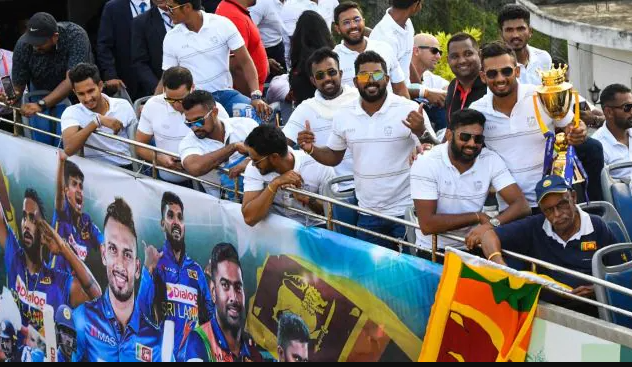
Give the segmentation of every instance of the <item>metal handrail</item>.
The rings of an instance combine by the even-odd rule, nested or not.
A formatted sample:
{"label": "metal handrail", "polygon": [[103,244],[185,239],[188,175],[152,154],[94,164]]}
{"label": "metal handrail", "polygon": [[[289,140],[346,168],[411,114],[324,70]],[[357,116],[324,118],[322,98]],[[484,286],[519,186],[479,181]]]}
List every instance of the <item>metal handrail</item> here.
{"label": "metal handrail", "polygon": [[[544,268],[566,274],[604,287],[626,295],[632,297],[632,290],[604,280],[571,270],[530,257],[506,250],[502,250],[505,255],[540,266]],[[435,262],[437,255],[442,257],[445,255],[436,251],[436,245],[431,249],[424,248],[399,239],[378,233],[314,213],[286,206],[281,206],[285,209],[326,222],[330,225],[335,224],[371,235],[397,244],[402,252],[404,246],[431,253]],[[331,206],[336,205],[393,222],[411,228],[421,230],[419,223],[411,222],[401,219],[388,216],[372,210],[363,208],[325,196],[293,188],[283,188],[288,192],[310,197],[324,202]],[[91,148],[129,160],[147,166],[221,189],[227,189],[215,183],[157,165],[155,161],[149,162],[121,155],[117,153],[97,148]],[[554,293],[599,307],[627,316],[632,318],[632,312],[578,296],[545,285],[545,289]],[[174,157],[179,157],[177,154],[135,141],[99,131],[94,131],[95,134],[122,142],[132,146],[144,148],[152,151],[156,154],[163,154]],[[61,136],[10,120],[0,118],[0,120],[26,129],[40,132],[53,137],[61,138]],[[466,239],[449,233],[433,235],[433,244],[440,237],[464,243]],[[36,115],[53,121],[62,122],[57,118],[39,113]],[[16,113],[19,109],[0,102],[0,106],[12,108],[16,119]],[[238,194],[243,196],[243,192],[236,190],[230,190]],[[229,170],[220,169],[225,173]]]}

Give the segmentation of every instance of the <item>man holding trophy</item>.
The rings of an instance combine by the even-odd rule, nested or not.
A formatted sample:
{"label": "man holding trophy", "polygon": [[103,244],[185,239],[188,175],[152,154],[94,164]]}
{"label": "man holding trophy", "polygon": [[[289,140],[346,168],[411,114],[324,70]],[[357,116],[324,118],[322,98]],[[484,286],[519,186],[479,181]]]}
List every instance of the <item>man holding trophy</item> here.
{"label": "man holding trophy", "polygon": [[[591,190],[591,199],[596,200],[600,199],[599,177],[603,164],[603,149],[599,143],[592,141],[587,144],[587,127],[570,108],[571,104],[570,89],[569,85],[557,86],[557,71],[546,71],[543,75],[549,87],[540,87],[533,85],[519,83],[520,71],[514,51],[502,42],[495,42],[484,46],[481,51],[482,67],[481,78],[491,92],[470,106],[484,114],[487,119],[485,134],[487,147],[497,153],[502,157],[535,213],[539,212],[535,191],[536,184],[545,176],[557,172],[577,183],[591,176],[598,188]],[[555,147],[555,133],[556,129],[564,133]],[[499,200],[501,212],[507,208],[507,204]],[[566,175],[567,165],[572,175]],[[562,91],[558,94],[552,94],[551,91]],[[588,174],[582,174],[582,166]],[[575,166],[580,174],[575,175]],[[592,197],[592,190],[596,196]]]}

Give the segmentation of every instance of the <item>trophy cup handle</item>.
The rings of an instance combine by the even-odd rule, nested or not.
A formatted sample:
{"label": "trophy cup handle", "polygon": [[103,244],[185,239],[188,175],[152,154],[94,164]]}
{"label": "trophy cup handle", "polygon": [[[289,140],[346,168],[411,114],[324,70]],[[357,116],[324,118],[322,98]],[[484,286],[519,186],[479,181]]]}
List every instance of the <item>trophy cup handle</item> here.
{"label": "trophy cup handle", "polygon": [[579,92],[576,90],[574,88],[572,92],[575,100],[574,113],[574,127],[577,128],[580,126],[580,107]]}

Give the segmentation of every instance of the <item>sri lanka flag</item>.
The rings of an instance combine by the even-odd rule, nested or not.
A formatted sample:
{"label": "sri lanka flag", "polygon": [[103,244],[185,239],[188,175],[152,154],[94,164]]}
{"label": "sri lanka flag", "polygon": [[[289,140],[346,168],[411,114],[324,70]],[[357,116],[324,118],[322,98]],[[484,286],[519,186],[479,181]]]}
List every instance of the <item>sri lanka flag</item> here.
{"label": "sri lanka flag", "polygon": [[445,265],[428,326],[419,361],[458,362],[524,362],[531,338],[531,331],[541,287],[546,284],[565,290],[561,285],[531,273],[519,272],[509,269],[457,250],[449,249],[446,253]]}

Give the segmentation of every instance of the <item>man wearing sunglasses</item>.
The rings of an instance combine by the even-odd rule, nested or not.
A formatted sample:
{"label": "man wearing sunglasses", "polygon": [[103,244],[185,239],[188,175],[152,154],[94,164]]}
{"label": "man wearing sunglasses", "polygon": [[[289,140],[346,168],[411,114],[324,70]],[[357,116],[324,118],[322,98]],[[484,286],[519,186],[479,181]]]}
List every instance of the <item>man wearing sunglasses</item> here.
{"label": "man wearing sunglasses", "polygon": [[342,42],[333,49],[340,57],[340,68],[342,71],[342,84],[346,86],[354,87],[355,68],[354,63],[358,56],[366,51],[374,51],[384,58],[387,64],[387,71],[391,80],[389,91],[392,86],[393,92],[398,95],[409,98],[409,93],[406,85],[407,81],[404,71],[401,67],[394,50],[388,43],[381,41],[365,37],[366,31],[365,23],[360,6],[354,2],[343,2],[334,10],[335,22],[334,27],[336,31],[342,38]]}
{"label": "man wearing sunglasses", "polygon": [[[601,142],[604,150],[604,157],[605,165],[610,165],[632,161],[632,91],[626,86],[619,84],[614,84],[605,88],[600,97],[602,106],[606,119],[606,124],[599,129],[592,137]],[[612,177],[617,179],[628,180],[632,179],[632,168],[627,168],[612,171]]]}
{"label": "man wearing sunglasses", "polygon": [[[190,130],[179,146],[179,152],[184,169],[190,174],[216,184],[220,184],[230,190],[234,188],[234,179],[238,178],[245,170],[250,161],[247,156],[248,152],[243,144],[249,134],[258,126],[254,120],[247,118],[220,118],[216,104],[212,94],[203,90],[193,92],[184,99],[183,106],[185,112],[186,124]],[[204,184],[204,188],[208,194],[219,198],[221,193],[217,188],[210,185]],[[229,174],[218,172],[218,168],[229,169]]]}
{"label": "man wearing sunglasses", "polygon": [[[149,99],[143,108],[136,134],[135,140],[145,144],[150,144],[153,138],[157,148],[178,154],[179,150],[179,144],[190,131],[190,128],[186,126],[184,112],[183,101],[195,88],[191,72],[183,67],[177,66],[168,69],[163,73],[162,82],[165,92]],[[157,154],[157,161],[159,165],[168,169],[178,171],[184,171],[179,158],[162,154]],[[159,171],[159,177],[163,180],[176,184],[192,187],[191,181],[171,173]],[[154,157],[153,151],[140,147],[135,147],[138,156],[148,162],[152,162]],[[222,106],[216,103],[220,118],[229,118],[228,114]]]}
{"label": "man wearing sunglasses", "polygon": [[[542,177],[547,140],[539,126],[533,101],[537,86],[528,84],[522,84],[518,81],[521,71],[518,67],[516,56],[512,49],[502,42],[494,42],[482,47],[481,54],[483,69],[480,76],[491,92],[481,99],[473,103],[470,107],[484,114],[487,120],[485,134],[487,147],[501,156],[528,200],[531,207],[537,209],[535,186]],[[573,121],[574,115],[572,109],[562,121],[555,121],[544,113],[540,113],[544,123],[550,131],[565,130],[569,145],[578,147],[577,154],[591,178],[591,186],[596,180],[598,188],[596,194],[590,193],[591,199],[596,200],[592,195],[600,195],[601,189],[599,183],[600,172],[603,167],[603,153],[593,149],[593,143],[600,145],[594,140],[587,145],[587,128],[583,122],[575,129]],[[507,209],[507,205],[499,199],[501,210]],[[544,107],[538,102],[539,111],[544,111]],[[601,161],[601,168],[594,169]]]}
{"label": "man wearing sunglasses", "polygon": [[[333,131],[326,145],[317,142],[315,134],[309,128],[299,134],[298,141],[299,146],[317,161],[327,166],[336,167],[342,162],[347,151],[351,151],[353,158],[353,168],[357,196],[360,207],[396,217],[403,218],[407,209],[413,204],[410,194],[410,154],[419,144],[419,137],[427,132],[435,139],[429,120],[422,107],[410,100],[388,93],[387,86],[390,81],[386,71],[386,63],[382,57],[375,52],[369,51],[360,55],[356,61],[356,73],[355,84],[359,91],[361,98],[352,104],[340,107],[338,112],[333,116]],[[361,215],[358,221],[359,227],[396,238],[404,238],[406,231],[405,227],[376,217]],[[391,242],[358,232],[359,239],[396,251],[398,247]]]}
{"label": "man wearing sunglasses", "polygon": [[[427,249],[432,249],[432,234],[438,234],[457,231],[463,236],[474,237],[479,236],[488,230],[530,215],[532,210],[501,157],[484,147],[485,140],[484,131],[486,118],[478,111],[466,109],[455,113],[452,118],[452,124],[446,133],[447,143],[436,147],[419,158],[413,165],[411,172],[411,182],[412,196],[423,235],[417,231],[417,245]],[[509,204],[508,208],[495,219],[482,212],[491,186],[496,189],[505,202]],[[457,244],[456,241],[439,238],[439,249]],[[470,228],[477,226],[469,235]]]}
{"label": "man wearing sunglasses", "polygon": [[[318,142],[327,142],[332,132],[333,115],[340,107],[354,102],[360,97],[355,87],[341,86],[341,79],[344,75],[339,66],[338,55],[326,47],[315,52],[306,63],[311,66],[311,80],[317,89],[315,97],[307,100],[297,107],[291,116],[283,131],[287,138],[289,146],[295,146],[300,132],[305,131],[308,124],[314,132]],[[352,159],[350,150],[346,155],[342,163],[334,168],[336,177],[353,176]],[[339,185],[339,191],[346,191],[354,188],[353,182],[346,182]]]}

